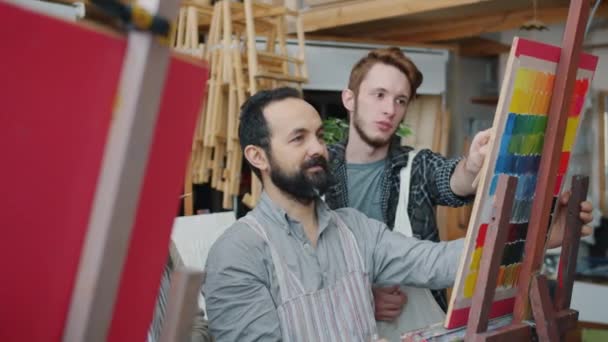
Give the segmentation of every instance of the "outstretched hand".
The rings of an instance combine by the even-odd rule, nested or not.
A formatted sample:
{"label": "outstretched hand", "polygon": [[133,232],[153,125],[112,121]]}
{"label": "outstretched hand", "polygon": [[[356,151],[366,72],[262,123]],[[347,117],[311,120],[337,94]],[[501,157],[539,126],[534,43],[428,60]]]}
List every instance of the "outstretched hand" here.
{"label": "outstretched hand", "polygon": [[492,133],[492,128],[482,131],[478,132],[474,137],[471,144],[469,149],[469,153],[467,157],[465,167],[466,171],[476,175],[480,172],[483,165],[485,159],[489,153],[490,148],[490,144],[489,144]]}

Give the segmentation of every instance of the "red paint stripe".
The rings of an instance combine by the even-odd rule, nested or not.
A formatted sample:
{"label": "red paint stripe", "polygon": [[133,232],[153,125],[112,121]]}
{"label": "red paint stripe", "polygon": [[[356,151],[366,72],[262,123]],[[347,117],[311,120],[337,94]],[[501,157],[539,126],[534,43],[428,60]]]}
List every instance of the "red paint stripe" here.
{"label": "red paint stripe", "polygon": [[570,152],[562,152],[560,158],[560,160],[558,170],[558,175],[565,174],[567,170],[570,158]]}
{"label": "red paint stripe", "polygon": [[563,182],[564,174],[558,174],[556,178],[556,180],[554,190],[554,196],[558,196],[560,192],[562,183]]}
{"label": "red paint stripe", "polygon": [[[521,54],[540,59],[556,63],[558,62],[560,58],[561,48],[557,46],[520,38],[517,39],[515,54],[518,58]],[[598,62],[598,58],[599,57],[584,53],[580,55],[579,62],[579,68],[588,70],[595,71]]]}
{"label": "red paint stripe", "polygon": [[[497,301],[493,303],[490,312],[489,318],[491,319],[506,315],[512,313],[514,305],[515,298],[508,298],[503,300]],[[470,306],[466,308],[453,310],[448,323],[446,327],[448,329],[452,329],[464,326],[467,324],[469,314],[470,310]]]}
{"label": "red paint stripe", "polygon": [[488,227],[488,224],[481,224],[479,230],[476,241],[476,248],[479,247],[483,247],[484,245],[485,240]]}

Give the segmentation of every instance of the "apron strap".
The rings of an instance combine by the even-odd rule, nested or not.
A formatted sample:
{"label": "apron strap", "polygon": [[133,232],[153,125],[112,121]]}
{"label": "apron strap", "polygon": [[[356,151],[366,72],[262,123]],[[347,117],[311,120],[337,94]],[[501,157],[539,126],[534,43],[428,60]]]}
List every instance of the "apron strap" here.
{"label": "apron strap", "polygon": [[343,248],[346,262],[348,268],[352,270],[359,271],[365,273],[365,265],[362,257],[355,237],[351,230],[350,230],[336,212],[332,212],[335,221],[339,230],[339,234]]}
{"label": "apron strap", "polygon": [[395,231],[412,238],[413,233],[408,213],[408,208],[410,192],[411,176],[412,167],[414,159],[420,150],[411,150],[408,154],[408,161],[405,167],[402,168],[400,172],[400,188],[398,205],[393,226]]}
{"label": "apron strap", "polygon": [[240,219],[245,223],[261,237],[268,244],[271,254],[274,267],[279,284],[279,288],[282,300],[284,302],[296,295],[303,294],[304,290],[303,286],[297,277],[289,271],[284,262],[281,258],[268,237],[265,230],[253,216],[248,215]]}

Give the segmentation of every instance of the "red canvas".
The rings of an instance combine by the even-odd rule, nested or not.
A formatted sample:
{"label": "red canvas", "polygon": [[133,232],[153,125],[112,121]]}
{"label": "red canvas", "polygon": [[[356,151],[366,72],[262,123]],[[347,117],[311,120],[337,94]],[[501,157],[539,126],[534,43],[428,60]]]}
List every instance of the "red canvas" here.
{"label": "red canvas", "polygon": [[2,158],[1,174],[3,183],[0,195],[0,227],[1,232],[0,265],[3,275],[0,290],[0,341],[60,341],[62,334],[89,216],[107,135],[125,48],[124,41],[82,26],[37,14],[0,1],[0,39],[2,46],[0,60],[0,152]]}

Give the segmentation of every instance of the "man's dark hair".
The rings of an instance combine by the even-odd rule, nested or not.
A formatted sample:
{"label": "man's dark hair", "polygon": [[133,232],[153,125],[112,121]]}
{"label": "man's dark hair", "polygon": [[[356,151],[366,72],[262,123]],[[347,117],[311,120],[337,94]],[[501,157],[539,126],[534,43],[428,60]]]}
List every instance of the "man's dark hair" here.
{"label": "man's dark hair", "polygon": [[[269,156],[270,152],[270,140],[271,136],[269,127],[264,116],[263,111],[271,103],[290,98],[302,98],[300,93],[297,89],[289,87],[276,88],[276,89],[260,91],[249,98],[241,107],[239,131],[239,140],[243,153],[246,146],[251,145],[262,147]],[[261,174],[259,169],[250,164],[248,165],[261,181]]]}

